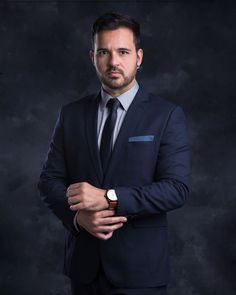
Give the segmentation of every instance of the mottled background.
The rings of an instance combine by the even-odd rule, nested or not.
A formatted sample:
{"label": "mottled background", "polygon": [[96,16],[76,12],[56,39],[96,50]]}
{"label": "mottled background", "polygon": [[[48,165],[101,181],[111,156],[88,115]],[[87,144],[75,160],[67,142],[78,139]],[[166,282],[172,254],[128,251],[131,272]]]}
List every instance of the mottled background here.
{"label": "mottled background", "polygon": [[142,23],[142,37],[145,56],[142,68],[137,79],[151,91],[183,106],[187,114],[192,151],[192,192],[185,207],[169,214],[172,278],[169,288],[169,295],[235,295],[236,253],[235,229],[236,225],[235,134],[236,118],[235,87],[235,33],[236,5],[228,1],[99,1],[57,1],[0,1],[0,130],[1,134],[0,161],[1,196],[0,201],[0,295],[60,295],[69,294],[69,281],[62,274],[63,246],[64,230],[60,223],[48,210],[38,197],[37,182],[53,128],[60,106],[98,89],[99,85],[89,59],[90,37],[90,25],[97,16],[109,10],[113,10],[130,14]]}

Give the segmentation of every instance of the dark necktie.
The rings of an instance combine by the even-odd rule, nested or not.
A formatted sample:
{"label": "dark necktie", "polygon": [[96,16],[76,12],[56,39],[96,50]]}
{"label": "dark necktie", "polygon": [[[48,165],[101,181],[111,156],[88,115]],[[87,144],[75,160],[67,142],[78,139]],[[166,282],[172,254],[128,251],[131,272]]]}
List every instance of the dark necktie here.
{"label": "dark necktie", "polygon": [[113,138],[114,128],[116,123],[117,117],[117,110],[120,105],[120,103],[118,99],[117,98],[113,98],[108,101],[106,106],[108,107],[109,113],[104,126],[101,139],[100,150],[101,161],[103,169],[104,173],[105,172],[112,152]]}

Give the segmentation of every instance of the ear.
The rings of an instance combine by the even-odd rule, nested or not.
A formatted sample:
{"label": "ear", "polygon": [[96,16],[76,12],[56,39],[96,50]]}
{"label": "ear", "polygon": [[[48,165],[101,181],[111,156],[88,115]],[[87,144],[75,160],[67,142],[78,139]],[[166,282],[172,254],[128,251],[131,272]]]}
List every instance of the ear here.
{"label": "ear", "polygon": [[90,58],[92,62],[93,65],[95,65],[94,62],[94,51],[92,50],[90,50],[89,55],[90,53]]}
{"label": "ear", "polygon": [[143,58],[143,49],[138,49],[137,54],[137,65],[140,66],[142,62]]}

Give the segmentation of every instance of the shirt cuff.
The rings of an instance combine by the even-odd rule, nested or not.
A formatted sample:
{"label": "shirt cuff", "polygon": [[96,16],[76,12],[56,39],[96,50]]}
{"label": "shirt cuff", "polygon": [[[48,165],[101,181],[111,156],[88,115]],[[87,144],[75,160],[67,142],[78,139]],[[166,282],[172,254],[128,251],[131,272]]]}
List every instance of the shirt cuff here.
{"label": "shirt cuff", "polygon": [[77,211],[74,217],[73,224],[74,222],[74,226],[77,232],[80,232],[81,230],[78,224],[77,223],[77,217],[79,213],[79,211]]}

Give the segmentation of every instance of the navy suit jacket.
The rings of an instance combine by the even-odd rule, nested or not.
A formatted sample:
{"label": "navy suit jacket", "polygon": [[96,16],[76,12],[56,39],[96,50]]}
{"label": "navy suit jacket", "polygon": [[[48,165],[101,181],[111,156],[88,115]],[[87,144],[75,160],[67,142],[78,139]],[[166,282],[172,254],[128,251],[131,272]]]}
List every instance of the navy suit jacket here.
{"label": "navy suit jacket", "polygon": [[[188,192],[190,168],[189,159],[189,149],[184,114],[181,108],[159,97],[147,93],[140,88],[127,113],[117,138],[109,165],[104,176],[100,161],[97,140],[97,113],[100,95],[86,97],[63,107],[55,127],[49,151],[40,177],[39,188],[42,197],[49,207],[63,223],[67,230],[65,247],[64,268],[66,275],[82,283],[89,283],[95,278],[101,262],[108,278],[115,286],[132,288],[161,286],[167,283],[169,274],[166,212],[182,206],[186,199]],[[127,223],[120,229],[115,231],[112,237],[106,241],[99,240],[84,230],[78,233],[74,228],[73,221],[75,213],[70,210],[67,203],[66,190],[69,185],[76,182],[87,182],[97,187],[105,189],[115,189],[118,199],[117,215],[129,217]]]}

